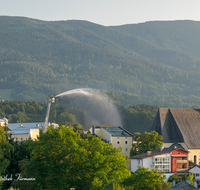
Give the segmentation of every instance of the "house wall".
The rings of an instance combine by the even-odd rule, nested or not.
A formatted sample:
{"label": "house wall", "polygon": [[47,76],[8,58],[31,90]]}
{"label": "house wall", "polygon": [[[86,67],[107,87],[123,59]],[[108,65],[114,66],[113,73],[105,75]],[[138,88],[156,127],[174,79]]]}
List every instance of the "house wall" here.
{"label": "house wall", "polygon": [[93,129],[96,131],[94,133],[100,137],[102,136],[101,133],[101,128],[96,128],[98,129]]}
{"label": "house wall", "polygon": [[199,161],[200,157],[200,149],[190,149],[189,152],[189,160],[193,162],[194,162],[194,155],[196,155],[196,159],[197,157],[196,161],[197,159],[197,163],[195,164],[199,165],[200,163],[200,159]]}
{"label": "house wall", "polygon": [[147,168],[148,166],[149,170],[152,165],[153,157],[149,157],[144,159],[143,160],[143,167],[146,167]]}
{"label": "house wall", "polygon": [[181,169],[179,168],[177,168],[177,159],[181,157],[185,157],[186,155],[187,161],[187,165],[186,167],[188,168],[184,168],[188,170],[189,169],[188,156],[188,151],[182,149],[178,149],[171,152],[171,154],[172,158],[171,156],[171,171],[174,172],[178,172],[176,171]]}
{"label": "house wall", "polygon": [[14,140],[20,140],[18,141],[25,140],[29,139],[30,135],[28,134],[21,134],[17,135],[19,134],[15,135],[17,134],[12,134],[12,138],[14,138]]}
{"label": "house wall", "polygon": [[39,129],[30,129],[30,137],[32,140],[36,140],[39,135]]}
{"label": "house wall", "polygon": [[[130,151],[132,147],[132,137],[113,137],[112,135],[112,143],[113,147],[120,148],[118,147],[122,148],[122,153],[127,156],[129,157],[130,155]],[[125,144],[125,143],[127,140],[128,144]],[[128,151],[126,151],[126,148],[128,148]],[[119,140],[120,144],[117,143]]]}
{"label": "house wall", "polygon": [[111,142],[110,135],[109,131],[108,133],[104,128],[101,128],[101,138],[108,140],[110,142]]}
{"label": "house wall", "polygon": [[139,165],[143,167],[149,168],[150,169],[152,165],[152,162],[153,158],[151,157],[147,157],[149,158],[139,159],[131,159],[131,171],[134,172],[138,169]]}
{"label": "house wall", "polygon": [[141,165],[142,167],[143,163],[142,165],[142,160],[140,159],[131,159],[131,171],[134,172],[138,169],[139,165]]}

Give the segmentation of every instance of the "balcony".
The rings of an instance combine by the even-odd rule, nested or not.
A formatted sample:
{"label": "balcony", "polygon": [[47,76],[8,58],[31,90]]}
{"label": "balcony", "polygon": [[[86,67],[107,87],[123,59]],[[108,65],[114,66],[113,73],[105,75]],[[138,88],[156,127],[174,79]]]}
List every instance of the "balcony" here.
{"label": "balcony", "polygon": [[176,160],[176,163],[187,163],[187,160]]}

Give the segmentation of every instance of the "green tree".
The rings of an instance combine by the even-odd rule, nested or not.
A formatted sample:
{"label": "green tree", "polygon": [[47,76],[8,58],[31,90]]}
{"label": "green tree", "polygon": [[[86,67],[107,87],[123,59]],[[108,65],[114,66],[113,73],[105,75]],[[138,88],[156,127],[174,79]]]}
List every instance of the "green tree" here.
{"label": "green tree", "polygon": [[153,132],[145,132],[144,135],[141,135],[141,133],[135,133],[135,137],[134,138],[137,143],[133,143],[132,150],[131,148],[130,154],[131,156],[147,152],[147,151],[151,151],[160,148],[163,144],[163,137],[155,131],[151,131]]}
{"label": "green tree", "polygon": [[[176,183],[177,183],[181,181],[180,177],[176,174],[173,175],[172,175],[168,178],[168,182],[172,182],[174,179]],[[188,177],[185,178],[186,180],[187,178]],[[184,178],[182,179],[184,180]],[[184,175],[184,177],[185,177],[185,176]]]}
{"label": "green tree", "polygon": [[[7,138],[7,133],[1,126],[0,129],[0,176],[6,175],[5,174],[6,168],[7,168],[10,162],[9,160],[11,156],[11,152],[12,152],[14,148],[13,147],[9,142]],[[0,188],[1,190],[2,181],[0,181]]]}
{"label": "green tree", "polygon": [[170,187],[172,185],[169,183],[164,182],[164,178],[160,173],[159,175],[158,170],[152,169],[147,168],[139,166],[135,173],[131,177],[124,179],[121,183],[121,185],[123,185],[126,187],[134,187],[134,190],[158,190],[156,189],[164,190]]}
{"label": "green tree", "polygon": [[111,180],[125,178],[130,176],[130,171],[127,170],[126,161],[119,149],[114,148],[110,143],[105,143],[99,138],[89,136],[84,139],[80,138],[80,134],[76,132],[72,129],[61,125],[60,128],[56,129],[50,126],[45,134],[40,130],[40,136],[37,141],[28,141],[29,146],[32,151],[30,161],[27,161],[25,165],[24,175],[36,178],[36,182],[41,188],[52,189],[66,189],[74,186],[77,189],[88,189],[92,187],[98,189],[104,188],[102,186]]}

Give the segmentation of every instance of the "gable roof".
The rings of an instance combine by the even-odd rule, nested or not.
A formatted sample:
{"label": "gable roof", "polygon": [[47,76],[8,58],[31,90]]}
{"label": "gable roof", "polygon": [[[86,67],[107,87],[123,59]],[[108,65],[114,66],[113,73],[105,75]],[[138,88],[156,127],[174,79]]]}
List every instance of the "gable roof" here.
{"label": "gable roof", "polygon": [[172,187],[167,190],[199,190],[197,188],[184,181],[182,181],[178,183],[173,187]]}
{"label": "gable roof", "polygon": [[155,156],[164,154],[171,153],[172,151],[180,149],[184,151],[189,152],[185,150],[177,147],[171,147],[169,148],[165,148],[161,149],[161,148],[151,151],[151,152],[150,156],[147,152],[145,153],[144,153],[137,155],[132,156],[128,159],[142,159]]}
{"label": "gable roof", "polygon": [[200,110],[198,109],[185,109],[159,108],[153,124],[152,129],[157,131],[157,132],[163,136],[163,141],[166,142],[185,142],[186,146],[190,149],[196,149],[200,148],[200,142],[199,138],[200,134]]}

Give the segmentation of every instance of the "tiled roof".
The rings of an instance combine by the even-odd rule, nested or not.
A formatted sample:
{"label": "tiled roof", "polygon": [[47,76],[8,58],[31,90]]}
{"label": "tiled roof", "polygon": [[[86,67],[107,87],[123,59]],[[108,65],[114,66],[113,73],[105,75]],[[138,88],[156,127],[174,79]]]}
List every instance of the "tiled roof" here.
{"label": "tiled roof", "polygon": [[159,108],[158,112],[154,121],[152,130],[155,130],[163,136],[163,141],[166,142],[185,142],[185,143],[189,149],[196,149],[200,148],[200,139],[199,141],[200,133],[200,110],[198,109],[177,109]]}
{"label": "tiled roof", "polygon": [[[172,151],[180,149],[181,148],[175,147],[171,147],[169,148],[165,148],[161,149],[161,148],[151,151],[151,153],[149,156],[147,152],[145,153],[144,153],[137,155],[131,156],[130,159],[142,159],[155,156],[164,154],[171,153]],[[182,148],[181,150],[183,150]]]}

